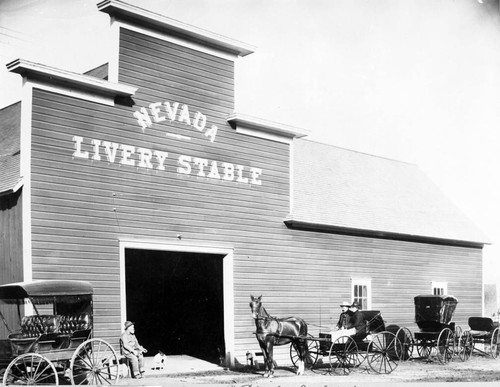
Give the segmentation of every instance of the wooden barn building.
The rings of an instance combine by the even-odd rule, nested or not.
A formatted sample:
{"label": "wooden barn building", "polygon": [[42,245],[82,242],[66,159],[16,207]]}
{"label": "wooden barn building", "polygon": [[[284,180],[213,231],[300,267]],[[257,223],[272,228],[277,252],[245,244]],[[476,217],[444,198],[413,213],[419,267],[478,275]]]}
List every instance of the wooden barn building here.
{"label": "wooden barn building", "polygon": [[[254,47],[115,0],[105,0],[96,5],[99,11],[109,14],[115,46],[106,64],[83,75],[21,59],[6,64],[9,70],[23,77],[23,100],[0,110],[0,283],[41,279],[76,279],[90,281],[95,289],[94,312],[95,336],[117,344],[125,320],[135,321],[139,339],[152,355],[160,348],[167,354],[187,354],[216,362],[221,352],[232,366],[245,362],[245,352],[258,350],[249,307],[250,295],[262,295],[265,307],[273,316],[303,316],[314,335],[338,318],[340,301],[358,299],[365,309],[381,310],[386,321],[415,329],[413,296],[435,292],[454,295],[459,300],[454,321],[465,326],[468,315],[482,315],[482,249],[486,240],[482,233],[451,203],[415,165],[348,150],[307,140],[308,131],[234,112],[234,61],[252,53]],[[286,348],[277,349],[277,362],[289,361]]]}

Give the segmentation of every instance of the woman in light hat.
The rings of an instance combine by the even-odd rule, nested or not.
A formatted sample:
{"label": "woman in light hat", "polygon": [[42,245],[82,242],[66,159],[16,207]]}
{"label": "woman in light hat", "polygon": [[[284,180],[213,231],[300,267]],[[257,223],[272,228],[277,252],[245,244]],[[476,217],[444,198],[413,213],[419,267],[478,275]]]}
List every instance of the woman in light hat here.
{"label": "woman in light hat", "polygon": [[132,368],[133,375],[136,378],[142,378],[142,375],[145,371],[144,359],[143,354],[147,352],[145,348],[140,345],[135,335],[135,327],[133,322],[126,321],[124,325],[124,331],[120,338],[120,343],[121,353],[130,361]]}
{"label": "woman in light hat", "polygon": [[341,310],[341,312],[338,323],[336,324],[336,328],[337,330],[342,329],[346,329],[347,326],[349,322],[349,317],[348,310],[351,305],[351,304],[345,301],[340,304]]}

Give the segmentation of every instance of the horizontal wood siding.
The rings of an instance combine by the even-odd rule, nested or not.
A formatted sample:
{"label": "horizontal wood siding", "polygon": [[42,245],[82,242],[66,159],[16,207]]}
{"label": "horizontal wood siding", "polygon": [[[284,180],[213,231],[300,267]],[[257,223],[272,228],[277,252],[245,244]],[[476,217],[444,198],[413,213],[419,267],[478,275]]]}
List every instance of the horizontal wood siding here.
{"label": "horizontal wood siding", "polygon": [[[288,229],[283,222],[289,211],[289,147],[285,144],[237,134],[225,121],[234,106],[234,62],[122,29],[120,55],[120,81],[139,88],[130,106],[125,104],[110,107],[38,90],[34,91],[32,154],[32,217],[34,278],[69,278],[89,280],[95,287],[95,334],[116,344],[120,330],[119,277],[119,238],[153,239],[173,244],[179,233],[186,242],[234,247],[234,280],[236,357],[244,363],[246,350],[258,350],[248,304],[250,294],[261,295],[268,312],[278,316],[298,315],[307,319],[312,334],[317,334],[321,325],[328,325],[338,317],[338,302],[350,298],[351,278],[371,278],[373,290],[373,308],[382,310],[386,321],[413,328],[413,296],[430,292],[431,281],[448,281],[449,292],[458,297],[457,322],[463,323],[468,315],[480,313],[481,277],[481,250],[477,249],[406,242]],[[197,129],[176,120],[158,122],[143,130],[132,113],[152,103],[166,101],[187,104],[192,116],[198,111],[207,116],[207,127],[216,124],[218,131],[213,143]],[[262,169],[261,186],[177,173],[179,155],[215,160],[221,169],[222,162]],[[133,166],[119,164],[123,154],[119,150],[115,162],[108,161],[101,146],[101,161],[92,160],[91,138],[167,152],[164,171],[139,167],[137,151],[132,157],[137,163]],[[84,137],[82,150],[90,152],[89,159],[73,158],[73,136]],[[288,362],[288,348],[280,348],[277,352],[278,362]],[[151,311],[151,318],[162,318],[162,311]]]}

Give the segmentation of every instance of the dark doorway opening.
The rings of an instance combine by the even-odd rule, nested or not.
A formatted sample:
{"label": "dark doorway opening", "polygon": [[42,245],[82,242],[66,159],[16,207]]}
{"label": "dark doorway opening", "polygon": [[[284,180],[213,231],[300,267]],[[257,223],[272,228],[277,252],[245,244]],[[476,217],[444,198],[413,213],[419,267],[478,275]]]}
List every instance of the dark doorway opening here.
{"label": "dark doorway opening", "polygon": [[168,355],[177,355],[184,354],[216,363],[225,352],[224,341],[223,278],[223,255],[133,249],[125,249],[125,267],[127,319],[135,322],[137,336],[141,345],[148,349],[148,356],[152,356],[161,350]]}

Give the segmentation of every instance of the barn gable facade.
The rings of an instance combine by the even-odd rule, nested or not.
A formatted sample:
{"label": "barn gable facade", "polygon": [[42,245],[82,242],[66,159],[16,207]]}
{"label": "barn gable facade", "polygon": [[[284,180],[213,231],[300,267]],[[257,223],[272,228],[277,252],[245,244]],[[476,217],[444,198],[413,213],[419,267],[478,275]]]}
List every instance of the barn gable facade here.
{"label": "barn gable facade", "polygon": [[[76,279],[90,281],[94,287],[95,335],[116,345],[125,320],[135,321],[142,343],[154,353],[157,348],[171,354],[186,353],[212,360],[222,355],[231,366],[246,362],[245,352],[258,350],[248,303],[250,295],[262,295],[267,311],[276,316],[298,315],[308,321],[312,335],[336,322],[340,301],[356,299],[367,309],[381,309],[387,322],[414,327],[413,296],[424,293],[446,292],[459,298],[455,321],[465,324],[468,316],[482,314],[482,248],[486,239],[431,184],[415,166],[304,140],[308,131],[234,112],[234,62],[254,51],[253,47],[115,0],[105,0],[96,7],[109,15],[116,48],[106,65],[82,75],[22,60],[12,61],[7,67],[25,78],[23,101],[9,110],[19,134],[19,146],[0,160],[2,170],[10,172],[2,187],[0,223],[8,232],[3,233],[1,267],[12,271],[2,282],[38,279]],[[289,361],[286,349],[277,349],[277,361]]]}

